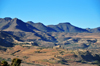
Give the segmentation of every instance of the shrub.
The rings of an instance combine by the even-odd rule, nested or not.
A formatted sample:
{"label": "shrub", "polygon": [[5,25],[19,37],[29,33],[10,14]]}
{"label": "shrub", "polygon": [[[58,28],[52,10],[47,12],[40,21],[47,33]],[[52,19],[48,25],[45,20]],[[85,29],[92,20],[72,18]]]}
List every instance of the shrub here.
{"label": "shrub", "polygon": [[35,51],[35,53],[42,53],[39,51]]}
{"label": "shrub", "polygon": [[[14,58],[12,61],[11,65],[9,65],[7,61],[3,60],[2,62],[1,60],[0,66],[20,66],[21,62],[21,60],[17,58]],[[11,60],[9,57],[8,60]]]}
{"label": "shrub", "polygon": [[65,64],[68,62],[64,59],[62,59],[58,61],[58,63]]}
{"label": "shrub", "polygon": [[4,60],[1,62],[1,66],[9,66],[8,62]]}
{"label": "shrub", "polygon": [[18,59],[19,58],[14,58],[12,61],[11,66],[20,66],[22,60]]}
{"label": "shrub", "polygon": [[23,56],[23,58],[27,59],[28,57],[27,56]]}

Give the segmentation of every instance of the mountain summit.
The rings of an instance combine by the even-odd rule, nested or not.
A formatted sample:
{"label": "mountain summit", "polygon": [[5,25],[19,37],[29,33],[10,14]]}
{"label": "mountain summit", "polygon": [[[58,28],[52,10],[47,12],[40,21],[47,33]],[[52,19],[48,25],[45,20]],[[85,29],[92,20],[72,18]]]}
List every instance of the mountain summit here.
{"label": "mountain summit", "polygon": [[[21,20],[17,18],[12,19],[10,18],[5,18],[3,19],[0,20],[1,27],[0,25],[0,30],[7,31],[21,31],[32,32],[32,31],[28,26],[30,25],[28,25],[24,22]],[[34,29],[34,27],[30,27],[33,29]]]}

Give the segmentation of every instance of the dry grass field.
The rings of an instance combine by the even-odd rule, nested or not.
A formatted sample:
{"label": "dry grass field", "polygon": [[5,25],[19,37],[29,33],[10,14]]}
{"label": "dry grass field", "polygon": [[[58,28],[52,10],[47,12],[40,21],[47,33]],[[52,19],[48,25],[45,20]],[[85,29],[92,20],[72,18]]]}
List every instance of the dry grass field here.
{"label": "dry grass field", "polygon": [[44,48],[32,46],[33,47],[23,47],[19,45],[15,45],[17,46],[11,48],[7,48],[7,50],[5,51],[0,51],[0,58],[3,58],[7,60],[10,59],[10,60],[17,57],[18,58],[22,59],[22,66],[40,66],[38,65],[43,66],[97,66],[96,64],[94,65],[90,63],[92,62],[88,62],[84,60],[84,64],[83,61],[79,62],[76,61],[82,60],[82,59],[79,54],[79,52],[85,52],[88,50],[80,50],[82,49],[78,50],[68,50],[60,48]]}

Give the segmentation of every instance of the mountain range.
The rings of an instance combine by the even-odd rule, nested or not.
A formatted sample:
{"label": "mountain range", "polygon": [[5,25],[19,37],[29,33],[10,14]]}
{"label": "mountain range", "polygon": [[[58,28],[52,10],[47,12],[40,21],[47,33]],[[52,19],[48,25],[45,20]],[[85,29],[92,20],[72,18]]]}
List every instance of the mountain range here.
{"label": "mountain range", "polygon": [[26,23],[21,20],[17,18],[11,19],[13,18],[7,17],[5,18],[0,18],[0,30],[7,31],[22,31],[31,32],[35,30],[46,32],[61,32],[76,33],[85,33],[83,32],[90,33],[96,33],[100,32],[100,27],[92,29],[85,29],[77,27],[72,25],[68,22],[62,23],[60,23],[56,25],[51,25],[45,26],[44,24],[40,23],[35,23],[31,21],[26,22]]}
{"label": "mountain range", "polygon": [[[56,25],[49,25],[47,26],[41,23],[35,23],[31,21],[25,22],[24,22],[21,20],[17,18],[11,19],[13,18],[7,17],[5,18],[0,18],[0,33],[1,31],[0,36],[1,34],[0,39],[0,43],[1,43],[0,45],[5,46],[13,46],[13,44],[18,44],[23,45],[23,44],[32,46],[33,45],[46,47],[50,47],[60,45],[64,46],[66,45],[73,44],[77,44],[78,47],[89,47],[91,42],[91,44],[96,43],[100,43],[100,36],[99,38],[100,32],[100,27],[95,28],[93,29],[87,28],[85,29],[77,27],[72,25],[68,22],[62,23],[60,23]],[[88,44],[89,42],[89,46]]]}

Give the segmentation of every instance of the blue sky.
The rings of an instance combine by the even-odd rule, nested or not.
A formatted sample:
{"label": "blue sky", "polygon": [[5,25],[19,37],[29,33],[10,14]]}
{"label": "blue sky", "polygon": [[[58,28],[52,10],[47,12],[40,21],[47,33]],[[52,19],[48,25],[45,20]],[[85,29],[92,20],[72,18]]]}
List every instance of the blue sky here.
{"label": "blue sky", "polygon": [[25,22],[30,21],[32,21],[36,23],[39,22],[43,23],[45,25],[55,25],[59,23],[70,22],[72,25],[83,28],[93,28],[100,27],[100,0],[0,0],[0,18],[9,17],[14,18],[18,18]]}

